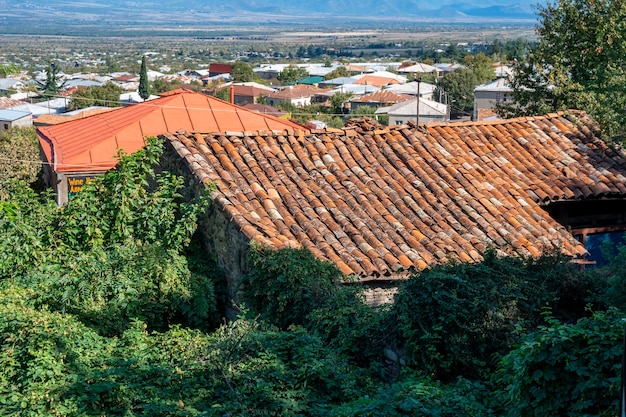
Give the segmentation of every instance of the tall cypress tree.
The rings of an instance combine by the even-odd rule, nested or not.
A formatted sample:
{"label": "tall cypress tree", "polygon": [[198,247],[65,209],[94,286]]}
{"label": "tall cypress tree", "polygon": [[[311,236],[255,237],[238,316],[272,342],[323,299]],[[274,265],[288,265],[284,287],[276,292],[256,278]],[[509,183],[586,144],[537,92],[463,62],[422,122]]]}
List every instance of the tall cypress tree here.
{"label": "tall cypress tree", "polygon": [[138,91],[139,95],[144,101],[150,97],[150,89],[147,71],[145,55],[142,57],[140,73],[140,79]]}

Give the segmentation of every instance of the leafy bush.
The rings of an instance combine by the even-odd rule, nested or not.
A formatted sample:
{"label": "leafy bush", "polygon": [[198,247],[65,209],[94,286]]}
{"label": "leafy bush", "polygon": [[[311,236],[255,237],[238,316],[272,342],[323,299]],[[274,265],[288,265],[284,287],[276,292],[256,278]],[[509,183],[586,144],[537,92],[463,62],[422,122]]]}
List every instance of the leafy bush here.
{"label": "leafy bush", "polygon": [[275,250],[257,247],[250,251],[249,261],[250,271],[246,278],[245,285],[246,296],[252,308],[261,314],[263,318],[283,329],[295,324],[306,324],[310,313],[320,307],[340,289],[342,274],[333,263],[317,260],[307,249],[291,249]]}
{"label": "leafy bush", "polygon": [[596,279],[594,281],[605,285],[594,292],[597,303],[608,306],[614,307],[622,312],[626,313],[626,264],[623,259],[626,259],[626,246],[620,245],[615,249],[615,253],[606,253],[609,263],[604,267],[591,270]]}
{"label": "leafy bush", "polygon": [[185,416],[264,415],[307,416],[318,415],[315,410],[364,395],[363,387],[368,381],[359,371],[349,367],[345,358],[321,344],[320,340],[299,327],[283,333],[253,320],[241,319],[227,325],[210,335],[176,326],[164,333],[147,333],[145,324],[136,321],[119,337],[102,337],[71,316],[28,307],[32,291],[6,286],[0,292],[0,406],[5,414],[27,416],[57,415],[70,416],[130,416]]}
{"label": "leafy bush", "polygon": [[0,194],[0,228],[5,238],[0,243],[0,277],[35,291],[31,303],[63,312],[69,312],[104,334],[120,334],[134,318],[146,322],[150,328],[163,330],[173,323],[182,322],[208,329],[218,324],[213,282],[206,267],[190,270],[185,251],[196,228],[196,217],[205,208],[206,199],[185,202],[179,192],[183,186],[183,180],[166,172],[155,174],[154,168],[162,152],[162,143],[152,137],[145,148],[130,156],[121,154],[117,167],[87,185],[61,209],[47,196],[40,197],[21,183],[11,183],[7,193]]}
{"label": "leafy bush", "polygon": [[53,247],[54,219],[58,208],[50,194],[39,194],[35,192],[23,181],[12,180],[3,183],[0,189],[0,233],[2,237],[0,241],[0,281],[22,275],[28,271],[41,265],[51,254],[51,248]]}
{"label": "leafy bush", "polygon": [[0,137],[0,184],[9,179],[13,179],[22,180],[33,186],[40,186],[41,178],[42,164],[40,158],[40,150],[35,127],[14,127],[9,130],[5,130]]}
{"label": "leafy bush", "polygon": [[330,417],[344,417],[359,416],[363,417],[390,416],[419,416],[428,417],[451,416],[465,416],[482,417],[495,415],[491,409],[485,405],[489,392],[486,387],[476,382],[460,379],[451,384],[446,385],[421,377],[408,375],[398,382],[386,387],[381,388],[377,394],[369,396],[364,396],[331,409],[324,414]]}
{"label": "leafy bush", "polygon": [[397,322],[398,344],[405,347],[411,364],[429,375],[446,380],[460,376],[468,378],[484,378],[494,367],[494,354],[504,354],[518,341],[522,331],[527,328],[533,328],[542,322],[541,310],[554,306],[566,281],[575,281],[576,270],[563,259],[558,257],[547,257],[539,259],[499,258],[492,252],[488,252],[483,262],[474,264],[454,264],[439,266],[411,277],[398,294],[391,313]]}
{"label": "leafy bush", "polygon": [[564,324],[548,317],[547,324],[524,336],[520,345],[502,358],[495,378],[502,386],[501,399],[505,407],[501,415],[512,416],[612,416],[617,415],[624,330],[623,315],[612,310],[605,312],[597,312],[591,317],[582,318],[575,324]]}

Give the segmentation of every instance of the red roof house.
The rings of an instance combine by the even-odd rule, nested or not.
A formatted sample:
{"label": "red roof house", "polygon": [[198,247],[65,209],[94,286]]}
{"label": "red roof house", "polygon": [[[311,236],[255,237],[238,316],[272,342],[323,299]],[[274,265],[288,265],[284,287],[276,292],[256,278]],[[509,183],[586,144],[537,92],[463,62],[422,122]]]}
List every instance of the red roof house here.
{"label": "red roof house", "polygon": [[57,194],[57,203],[64,204],[70,195],[79,189],[79,185],[93,177],[113,168],[117,163],[116,157],[118,148],[129,154],[140,149],[146,144],[146,137],[182,130],[203,132],[301,130],[306,128],[293,122],[243,108],[204,94],[180,89],[163,94],[160,98],[56,125],[38,127],[38,136],[43,155],[48,167],[45,178]]}

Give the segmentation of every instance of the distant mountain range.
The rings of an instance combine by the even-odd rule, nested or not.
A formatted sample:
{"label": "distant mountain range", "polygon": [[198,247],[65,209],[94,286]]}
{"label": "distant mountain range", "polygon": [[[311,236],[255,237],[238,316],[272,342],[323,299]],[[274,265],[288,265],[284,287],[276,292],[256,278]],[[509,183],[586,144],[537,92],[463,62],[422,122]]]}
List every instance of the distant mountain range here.
{"label": "distant mountain range", "polygon": [[49,22],[73,24],[105,23],[111,25],[145,22],[156,23],[187,24],[212,22],[226,24],[230,22],[248,22],[260,24],[276,21],[289,21],[316,24],[318,18],[321,25],[326,20],[349,21],[387,20],[394,22],[425,20],[449,21],[516,20],[535,20],[534,0],[512,0],[506,3],[494,0],[329,0],[307,1],[281,0],[264,1],[256,0],[173,0],[166,1],[146,0],[46,0],[0,0],[0,33],[3,22],[40,25]]}

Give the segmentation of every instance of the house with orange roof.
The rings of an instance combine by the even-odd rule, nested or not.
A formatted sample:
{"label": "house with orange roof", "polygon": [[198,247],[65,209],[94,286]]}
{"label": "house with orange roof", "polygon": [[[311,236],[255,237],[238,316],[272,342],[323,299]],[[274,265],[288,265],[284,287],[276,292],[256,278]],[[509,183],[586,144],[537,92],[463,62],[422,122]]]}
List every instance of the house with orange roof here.
{"label": "house with orange roof", "polygon": [[352,109],[365,106],[375,108],[391,106],[395,104],[405,102],[414,98],[413,96],[402,94],[397,94],[388,90],[380,90],[375,92],[351,99],[350,101]]}
{"label": "house with orange roof", "polygon": [[242,105],[251,104],[257,103],[260,97],[275,93],[278,90],[255,82],[245,82],[243,83],[234,83],[221,88],[218,90],[229,89],[233,104]]}
{"label": "house with orange roof", "polygon": [[623,236],[626,229],[626,151],[601,141],[597,124],[587,113],[571,112],[488,122],[435,123],[417,126],[412,124],[384,127],[369,119],[351,120],[345,128],[296,131],[232,132],[228,134],[196,134],[180,131],[161,135],[167,144],[168,160],[178,160],[178,170],[198,183],[214,184],[212,207],[202,221],[206,246],[228,277],[233,295],[247,269],[245,262],[251,241],[268,248],[305,248],[318,258],[335,264],[348,281],[356,279],[371,287],[372,301],[413,272],[451,261],[480,262],[487,251],[494,249],[501,255],[536,257],[557,251],[580,263],[595,263],[588,244],[614,234]]}
{"label": "house with orange roof", "polygon": [[44,180],[55,191],[58,205],[64,204],[87,181],[114,167],[117,163],[118,149],[131,154],[146,145],[146,137],[181,130],[206,132],[296,130],[307,128],[290,121],[252,111],[207,95],[180,89],[163,94],[160,98],[54,125],[38,127],[37,131],[43,159],[45,163]]}
{"label": "house with orange roof", "polygon": [[276,92],[268,94],[265,99],[267,104],[275,107],[281,103],[286,102],[298,107],[308,106],[314,102],[314,97],[317,95],[327,91],[316,86],[304,84],[298,84],[285,87]]}
{"label": "house with orange roof", "polygon": [[402,83],[395,78],[379,76],[371,75],[364,75],[355,81],[354,80],[354,84],[360,84],[373,86],[381,88],[389,85],[400,84]]}

